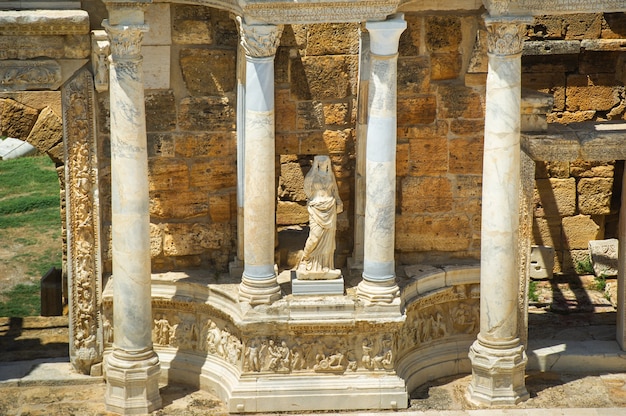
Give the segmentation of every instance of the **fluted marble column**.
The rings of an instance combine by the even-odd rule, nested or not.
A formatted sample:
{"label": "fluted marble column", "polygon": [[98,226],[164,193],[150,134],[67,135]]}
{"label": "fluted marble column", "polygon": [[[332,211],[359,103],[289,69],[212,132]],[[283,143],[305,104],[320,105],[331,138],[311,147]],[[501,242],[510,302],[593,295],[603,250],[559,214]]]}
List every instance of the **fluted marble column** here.
{"label": "fluted marble column", "polygon": [[489,63],[486,90],[486,106],[484,140],[481,238],[481,277],[480,332],[469,353],[472,366],[472,379],[468,389],[468,398],[475,402],[488,405],[515,404],[528,398],[524,380],[527,357],[518,335],[518,295],[520,270],[519,241],[520,144],[521,56],[526,25],[533,19],[519,18],[485,17],[488,34],[488,47]]}
{"label": "fluted marble column", "polygon": [[394,257],[395,237],[396,172],[397,88],[397,63],[399,39],[407,25],[402,14],[396,14],[384,21],[367,22],[366,26],[370,39],[370,66],[366,155],[366,191],[364,233],[363,279],[357,287],[357,296],[371,302],[392,303],[399,293],[399,289],[395,281],[395,261]]}
{"label": "fluted marble column", "polygon": [[280,288],[277,282],[274,261],[275,213],[276,194],[275,173],[275,117],[274,94],[274,56],[279,43],[283,27],[265,24],[248,24],[241,17],[237,18],[240,31],[241,44],[245,51],[246,58],[244,156],[244,270],[239,290],[239,300],[255,305],[273,302],[280,297]]}
{"label": "fluted marble column", "polygon": [[106,362],[107,387],[105,398],[107,410],[127,415],[149,413],[161,407],[158,383],[160,368],[159,360],[153,349],[151,337],[152,322],[151,299],[151,279],[147,150],[144,92],[141,47],[143,35],[148,29],[143,20],[143,7],[124,3],[108,3],[109,19],[102,22],[110,39],[110,113],[112,228],[114,336],[113,349]]}

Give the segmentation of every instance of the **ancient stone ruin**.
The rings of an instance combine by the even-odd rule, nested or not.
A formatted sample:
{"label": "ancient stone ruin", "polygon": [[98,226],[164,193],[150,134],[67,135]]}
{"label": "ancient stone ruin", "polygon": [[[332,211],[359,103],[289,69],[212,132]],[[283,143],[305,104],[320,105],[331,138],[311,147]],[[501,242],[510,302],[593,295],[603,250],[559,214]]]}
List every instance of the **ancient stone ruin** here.
{"label": "ancient stone ruin", "polygon": [[[588,250],[589,241],[623,237],[621,190],[626,147],[624,143],[626,4],[622,1],[535,0],[371,1],[124,1],[2,1],[0,16],[0,107],[2,134],[20,126],[19,136],[49,154],[58,165],[64,194],[67,294],[70,318],[70,358],[76,371],[107,379],[106,409],[123,414],[141,414],[161,408],[158,382],[189,384],[216,393],[233,413],[274,411],[407,408],[409,391],[436,377],[472,372],[468,399],[485,405],[516,404],[528,397],[523,378],[528,364],[527,297],[531,244],[553,248],[555,272],[568,271]],[[307,278],[312,255],[305,248],[322,222],[332,224],[320,271],[340,270],[340,275]],[[311,170],[323,167],[326,178],[314,185],[333,197],[333,216],[312,214]],[[620,268],[616,341],[625,349],[624,276]],[[50,106],[55,97],[61,104],[55,113]]]}

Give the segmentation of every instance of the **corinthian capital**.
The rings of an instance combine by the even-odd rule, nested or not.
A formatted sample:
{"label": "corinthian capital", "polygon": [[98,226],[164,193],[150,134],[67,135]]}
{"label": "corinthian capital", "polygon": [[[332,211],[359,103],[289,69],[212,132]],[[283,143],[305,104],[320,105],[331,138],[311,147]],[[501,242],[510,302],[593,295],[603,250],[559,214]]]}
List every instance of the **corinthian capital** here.
{"label": "corinthian capital", "polygon": [[237,16],[236,19],[240,34],[240,40],[241,44],[244,49],[247,56],[259,58],[270,57],[274,55],[279,44],[281,35],[283,30],[283,25],[261,24],[247,24],[242,17]]}
{"label": "corinthian capital", "polygon": [[143,33],[148,32],[148,26],[144,24],[132,25],[110,25],[106,18],[103,22],[103,26],[107,33],[110,40],[110,49],[113,60],[124,59],[139,59],[141,56],[141,45],[143,38]]}
{"label": "corinthian capital", "polygon": [[521,17],[499,17],[497,18],[485,17],[485,22],[488,34],[487,40],[489,53],[503,56],[520,54],[522,51],[524,38],[528,24],[532,23],[532,18],[519,16]]}

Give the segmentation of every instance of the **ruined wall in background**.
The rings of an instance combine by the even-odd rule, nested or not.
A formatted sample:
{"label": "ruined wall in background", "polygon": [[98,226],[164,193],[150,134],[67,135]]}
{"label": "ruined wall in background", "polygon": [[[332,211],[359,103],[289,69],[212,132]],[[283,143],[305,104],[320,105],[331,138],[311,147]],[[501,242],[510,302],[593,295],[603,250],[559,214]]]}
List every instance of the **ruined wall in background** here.
{"label": "ruined wall in background", "polygon": [[[553,112],[548,115],[548,122],[566,124],[590,121],[624,120],[626,107],[624,83],[624,53],[618,43],[611,45],[603,41],[626,38],[626,16],[622,13],[608,14],[584,14],[537,17],[527,32],[531,40],[557,41],[564,49],[562,53],[530,56],[523,56],[523,87],[553,94],[555,101]],[[555,248],[555,272],[573,272],[578,262],[584,261],[588,254],[588,240],[617,237],[617,219],[623,162],[605,164],[582,160],[570,163],[548,161],[537,164],[533,234],[534,244],[551,246]]]}

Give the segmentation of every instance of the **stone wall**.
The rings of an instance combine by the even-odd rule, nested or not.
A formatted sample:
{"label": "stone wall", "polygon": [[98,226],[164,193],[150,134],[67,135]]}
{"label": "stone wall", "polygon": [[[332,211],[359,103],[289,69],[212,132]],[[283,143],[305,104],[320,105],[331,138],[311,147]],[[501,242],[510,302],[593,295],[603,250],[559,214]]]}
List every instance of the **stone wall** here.
{"label": "stone wall", "polygon": [[[626,107],[623,72],[625,55],[621,50],[620,42],[611,40],[626,38],[626,18],[623,13],[609,14],[585,14],[538,17],[528,31],[530,39],[547,41],[546,45],[563,49],[557,54],[547,53],[523,56],[523,87],[553,94],[555,101],[552,113],[548,115],[548,122],[566,124],[590,121],[624,120]],[[585,260],[588,253],[588,240],[616,237],[622,164],[610,163],[579,160],[571,163],[546,161],[537,164],[534,204],[533,244],[554,246],[556,254],[554,272],[573,272],[578,262]]]}
{"label": "stone wall", "polygon": [[[425,263],[440,264],[470,262],[479,259],[486,58],[484,30],[479,12],[459,14],[405,13],[408,27],[401,37],[398,64],[398,103],[396,257],[400,264]],[[209,7],[160,3],[159,21],[171,24],[169,88],[146,90],[146,107],[149,153],[153,271],[198,267],[224,272],[236,253],[237,214],[236,187],[236,104],[237,28],[227,13]],[[302,183],[315,154],[330,154],[345,212],[339,218],[336,265],[342,267],[354,248],[354,223],[359,73],[359,24],[286,25],[275,59],[277,230],[277,263],[291,267],[306,237],[308,217]],[[531,40],[572,41],[579,47],[574,53],[524,53],[522,87],[554,94],[555,107],[548,121],[561,123],[624,118],[623,58],[620,50],[581,49],[582,40],[622,38],[624,14],[538,17],[528,32]],[[567,166],[551,163],[539,165],[534,243],[554,245],[569,265],[573,250],[585,250],[587,238],[602,238],[606,217],[611,212],[613,166],[579,162]],[[98,114],[103,156],[108,155],[108,93],[100,93]],[[109,238],[108,161],[101,156],[105,238]],[[562,195],[567,199],[550,204],[549,195]],[[110,270],[110,253],[105,255],[105,270]],[[146,50],[146,62],[157,62]]]}

